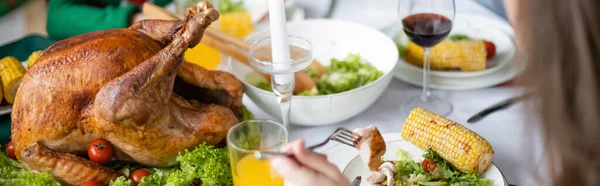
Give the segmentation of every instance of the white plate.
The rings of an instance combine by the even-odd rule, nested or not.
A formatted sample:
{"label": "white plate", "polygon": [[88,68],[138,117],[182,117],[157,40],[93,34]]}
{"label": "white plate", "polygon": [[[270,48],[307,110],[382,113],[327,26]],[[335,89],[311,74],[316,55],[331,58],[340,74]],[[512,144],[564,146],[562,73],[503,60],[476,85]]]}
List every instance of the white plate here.
{"label": "white plate", "polygon": [[[343,173],[349,180],[353,180],[357,176],[362,176],[364,179],[369,173],[368,169],[363,163],[360,158],[356,149],[341,144],[337,144],[332,147],[322,152],[327,155],[329,161],[336,165],[340,170],[344,170]],[[402,139],[400,133],[388,133],[383,135],[383,137],[386,142],[387,148],[386,153],[383,158],[386,160],[394,160],[399,158],[395,155],[398,149],[406,150],[414,161],[421,161],[423,160],[422,156],[425,152],[417,147]],[[491,166],[481,177],[494,181],[494,186],[508,186],[507,181],[502,173],[494,163]],[[366,186],[370,185],[363,179],[361,186]]]}
{"label": "white plate", "polygon": [[[511,26],[503,21],[472,14],[458,13],[456,17],[451,35],[458,34],[463,34],[475,39],[483,39],[491,41],[496,45],[497,49],[496,57],[488,61],[488,67],[485,71],[473,72],[431,71],[431,76],[437,76],[453,78],[458,77],[478,77],[491,74],[499,71],[507,65],[510,65],[510,61],[514,58],[515,53],[514,32]],[[407,43],[408,39],[402,30],[401,24],[394,24],[384,30],[384,32],[398,43],[403,44]],[[399,64],[408,64],[403,66],[403,68],[407,68],[422,73],[422,68],[408,63],[403,59],[399,59]]]}
{"label": "white plate", "polygon": [[[468,90],[486,88],[501,84],[511,80],[520,72],[521,68],[512,59],[507,64],[495,72],[477,77],[452,77],[430,76],[430,87],[435,89],[450,90]],[[411,64],[402,63],[398,63],[393,72],[395,77],[403,81],[416,86],[422,86],[423,75],[421,71],[417,71],[407,67]]]}
{"label": "white plate", "polygon": [[[490,39],[496,43],[499,53],[498,57],[503,56],[500,64],[495,67],[479,72],[450,72],[432,71],[430,83],[430,87],[435,89],[456,90],[465,90],[485,88],[494,86],[508,81],[514,78],[520,72],[521,68],[515,63],[514,58],[515,49],[514,44],[514,29],[504,21],[485,17],[473,14],[457,13],[456,18],[457,25],[453,32],[461,33],[465,33],[471,37]],[[422,69],[411,64],[404,62],[404,60],[400,60],[394,71],[394,76],[399,79],[408,83],[418,86],[422,86],[423,73]],[[401,36],[405,34],[397,34],[403,31],[399,23],[384,29],[384,33],[391,37]],[[397,42],[403,38],[395,38]]]}
{"label": "white plate", "polygon": [[4,105],[0,106],[0,115],[10,114],[12,111],[12,105]]}

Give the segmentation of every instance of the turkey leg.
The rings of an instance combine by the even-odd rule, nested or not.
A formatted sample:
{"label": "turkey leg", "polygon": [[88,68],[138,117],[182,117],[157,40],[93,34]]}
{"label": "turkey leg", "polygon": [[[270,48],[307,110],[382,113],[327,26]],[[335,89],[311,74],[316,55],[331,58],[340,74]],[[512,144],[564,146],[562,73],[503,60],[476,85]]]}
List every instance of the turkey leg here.
{"label": "turkey leg", "polygon": [[179,95],[187,99],[192,99],[207,104],[218,104],[230,108],[235,113],[239,120],[241,120],[243,115],[242,108],[242,100],[243,92],[242,85],[236,77],[226,72],[220,71],[209,71],[198,65],[186,62],[183,62],[178,72],[178,78],[175,84],[174,92]]}
{"label": "turkey leg", "polygon": [[172,42],[177,32],[183,27],[184,21],[176,20],[142,20],[130,26],[129,29],[136,30],[145,34],[149,36],[155,40],[160,42],[164,46]]}
{"label": "turkey leg", "polygon": [[189,47],[193,47],[199,42],[205,28],[218,18],[218,13],[209,4],[201,3],[197,12],[188,12],[188,17],[170,44],[153,56],[128,72],[107,83],[96,95],[93,112],[98,122],[97,127],[109,132],[106,138],[116,147],[118,151],[122,151],[135,161],[149,166],[160,167],[170,166],[176,164],[176,157],[179,150],[192,147],[200,141],[204,141],[213,144],[221,140],[226,129],[237,122],[228,117],[234,118],[233,114],[225,108],[217,108],[201,110],[188,104],[173,93],[173,86],[177,72],[182,62],[182,54]]}
{"label": "turkey leg", "polygon": [[166,110],[173,88],[174,79],[181,63],[182,54],[188,47],[192,47],[199,43],[205,28],[218,18],[218,13],[210,4],[201,2],[196,7],[188,9],[187,17],[182,25],[180,30],[176,32],[175,39],[168,46],[153,56],[130,71],[122,75],[108,83],[100,90],[96,96],[96,114],[109,121],[118,122],[127,126],[141,126],[148,122],[154,121],[162,116],[155,114],[169,114]]}
{"label": "turkey leg", "polygon": [[[232,75],[226,72],[214,71],[209,71],[200,66],[190,63],[184,62],[178,72],[179,79],[184,81],[175,81],[175,93],[182,96],[187,99],[192,99],[207,104],[218,104],[232,109],[238,118],[242,120],[242,98],[243,92],[241,83]],[[182,27],[185,21],[175,20],[143,20],[132,25],[128,29],[133,29],[143,33],[151,37],[155,40],[165,45],[173,41],[175,35]],[[222,94],[224,92],[227,94]]]}
{"label": "turkey leg", "polygon": [[23,165],[28,166],[27,169],[36,171],[37,173],[46,171],[51,173],[61,182],[65,184],[81,184],[84,182],[91,180],[95,180],[103,185],[108,185],[112,179],[113,180],[122,175],[114,170],[92,162],[86,159],[67,153],[61,153],[52,151],[37,143],[35,143],[23,150],[23,160],[27,163]]}

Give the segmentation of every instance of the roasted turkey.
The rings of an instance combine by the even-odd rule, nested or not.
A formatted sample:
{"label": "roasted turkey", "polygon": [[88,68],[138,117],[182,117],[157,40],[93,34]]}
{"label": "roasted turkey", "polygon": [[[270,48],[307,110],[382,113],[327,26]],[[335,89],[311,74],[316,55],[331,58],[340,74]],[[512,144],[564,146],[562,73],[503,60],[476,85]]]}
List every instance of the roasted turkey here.
{"label": "roasted turkey", "polygon": [[113,160],[134,161],[151,167],[166,167],[175,165],[177,153],[196,146],[204,142],[215,145],[221,143],[230,128],[242,118],[242,85],[233,75],[218,71],[208,71],[196,65],[183,62],[183,52],[199,43],[206,28],[220,16],[210,3],[200,3],[196,6],[189,8],[185,19],[178,21],[150,20],[139,22],[126,29],[115,29],[90,33],[62,40],[43,51],[35,64],[22,79],[14,103],[12,117],[12,138],[18,160],[26,169],[35,172],[47,171],[64,184],[75,185],[91,180],[106,184],[121,175],[118,172],[86,159],[88,144],[95,139],[103,138],[111,142],[115,149]]}

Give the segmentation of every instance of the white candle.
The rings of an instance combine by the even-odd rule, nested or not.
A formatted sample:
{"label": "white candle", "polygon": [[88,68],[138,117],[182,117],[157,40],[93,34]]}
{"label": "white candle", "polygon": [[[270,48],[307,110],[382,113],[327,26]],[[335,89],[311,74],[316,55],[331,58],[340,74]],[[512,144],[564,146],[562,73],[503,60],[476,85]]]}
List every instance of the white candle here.
{"label": "white candle", "polygon": [[[286,25],[286,20],[284,0],[269,0],[269,15],[270,23],[271,39],[272,57],[273,63],[282,64],[291,63],[290,53],[289,48],[288,37]],[[289,75],[275,75],[274,79],[277,84],[288,84],[292,82],[293,75],[291,79]],[[274,70],[286,70],[292,67],[290,65],[276,65]]]}

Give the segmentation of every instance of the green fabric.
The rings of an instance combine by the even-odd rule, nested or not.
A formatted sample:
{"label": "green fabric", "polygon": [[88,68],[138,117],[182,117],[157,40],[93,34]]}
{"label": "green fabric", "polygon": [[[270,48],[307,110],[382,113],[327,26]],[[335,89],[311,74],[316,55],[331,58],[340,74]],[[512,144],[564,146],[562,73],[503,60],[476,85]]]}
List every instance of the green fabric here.
{"label": "green fabric", "polygon": [[8,114],[0,116],[0,143],[5,144],[3,143],[7,143],[10,139],[11,129],[11,123],[10,114]]}
{"label": "green fabric", "polygon": [[43,50],[51,45],[57,41],[55,40],[49,39],[42,36],[36,35],[29,35],[13,42],[0,47],[0,59],[8,56],[12,56],[22,61],[26,61],[32,52],[39,50]]}
{"label": "green fabric", "polygon": [[[26,0],[0,0],[0,17],[15,9],[26,2],[28,1]],[[9,4],[10,1],[12,4],[13,5],[9,6],[10,2]]]}
{"label": "green fabric", "polygon": [[[139,8],[132,4],[121,6],[121,0],[50,0],[48,7],[48,13],[47,30],[49,37],[57,39],[62,39],[73,36],[95,31],[117,28],[124,28],[129,26],[131,17],[134,13],[139,12]],[[162,6],[169,4],[170,0],[156,0],[152,1],[157,5]]]}
{"label": "green fabric", "polygon": [[[35,51],[45,49],[57,41],[37,35],[29,35],[18,40],[3,46],[0,46],[0,59],[8,56],[12,56],[22,61],[26,61],[30,54]],[[10,114],[0,115],[0,143],[5,143],[9,141],[10,135],[11,121]]]}

